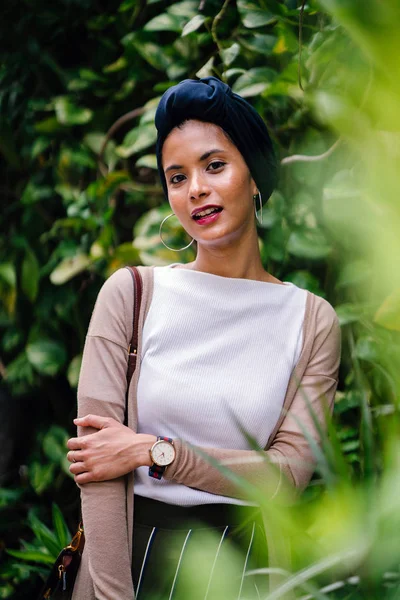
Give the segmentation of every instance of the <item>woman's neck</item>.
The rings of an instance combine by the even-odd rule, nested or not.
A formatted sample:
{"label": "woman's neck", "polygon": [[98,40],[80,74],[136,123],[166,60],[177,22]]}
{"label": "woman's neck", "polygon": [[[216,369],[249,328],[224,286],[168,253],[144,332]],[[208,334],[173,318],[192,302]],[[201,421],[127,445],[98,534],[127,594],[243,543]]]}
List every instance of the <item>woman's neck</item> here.
{"label": "woman's neck", "polygon": [[221,261],[214,259],[212,262],[208,261],[204,262],[196,258],[196,260],[190,263],[180,265],[176,268],[184,268],[212,274],[225,277],[246,279],[262,281],[285,285],[281,281],[270,274],[263,268],[261,261],[257,264],[247,265],[230,264],[225,261]]}

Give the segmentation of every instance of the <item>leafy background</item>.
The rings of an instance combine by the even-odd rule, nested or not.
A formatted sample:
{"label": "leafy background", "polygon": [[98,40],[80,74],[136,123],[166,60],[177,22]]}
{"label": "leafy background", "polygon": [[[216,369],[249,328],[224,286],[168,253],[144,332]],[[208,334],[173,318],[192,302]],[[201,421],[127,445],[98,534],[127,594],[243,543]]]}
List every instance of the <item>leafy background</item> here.
{"label": "leafy background", "polygon": [[[304,581],[310,598],[396,598],[399,593],[399,549],[394,537],[399,518],[394,494],[399,492],[399,360],[400,302],[398,170],[399,158],[400,44],[396,28],[400,18],[398,2],[322,0],[197,1],[125,0],[121,3],[66,0],[53,4],[24,0],[1,7],[0,125],[1,191],[0,239],[1,423],[2,457],[0,461],[0,598],[26,598],[37,592],[52,560],[78,522],[79,503],[77,490],[67,468],[65,441],[75,433],[71,423],[76,411],[76,391],[83,343],[95,298],[105,278],[124,264],[164,264],[194,260],[193,245],[179,255],[164,248],[159,237],[159,224],[170,211],[156,173],[154,114],[162,92],[182,79],[216,75],[253,104],[267,123],[281,164],[280,185],[263,210],[263,225],[258,228],[263,264],[269,272],[327,298],[337,310],[342,326],[342,359],[331,438],[325,440],[315,477],[294,510],[300,512],[292,523],[293,563],[291,589],[305,592]],[[179,248],[190,241],[178,222],[169,218],[162,231],[168,245]],[[307,572],[335,552],[350,550],[354,559]]]}

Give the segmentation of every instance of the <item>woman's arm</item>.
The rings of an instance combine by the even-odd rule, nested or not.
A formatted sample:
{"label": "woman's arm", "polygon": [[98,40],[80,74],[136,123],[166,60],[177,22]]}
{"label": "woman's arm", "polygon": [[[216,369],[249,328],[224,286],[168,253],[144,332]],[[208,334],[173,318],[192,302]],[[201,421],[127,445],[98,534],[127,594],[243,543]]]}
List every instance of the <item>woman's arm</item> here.
{"label": "woman's arm", "polygon": [[[131,331],[127,331],[127,324],[132,321],[133,301],[133,288],[131,276],[127,270],[121,269],[112,275],[105,283],[99,293],[86,337],[78,388],[78,416],[84,416],[89,413],[112,418],[121,423],[124,421],[126,384],[127,352]],[[127,537],[125,480],[122,476],[111,481],[107,481],[79,484],[81,491],[82,513],[85,531],[85,552],[89,552],[89,566],[97,600],[130,600],[134,597]],[[93,433],[95,429],[78,427],[78,437]],[[85,447],[85,438],[82,437],[82,447]]]}
{"label": "woman's arm", "polygon": [[[297,492],[301,492],[307,485],[314,471],[316,460],[303,429],[304,428],[319,445],[320,441],[318,431],[312,419],[306,398],[322,427],[326,429],[323,410],[325,402],[331,415],[333,410],[335,393],[337,387],[341,348],[341,333],[338,318],[332,306],[320,297],[316,311],[316,329],[310,358],[298,389],[291,405],[265,456],[269,461],[262,460],[254,450],[249,451],[203,447],[199,449],[216,460],[220,461],[234,473],[261,487],[272,481],[272,495],[276,494],[282,483],[280,475],[277,480],[277,462],[279,466],[279,475],[283,473]],[[241,498],[245,497],[244,492],[192,448],[180,440],[174,440],[176,451],[176,459],[166,470],[164,477],[185,485],[216,494]]]}

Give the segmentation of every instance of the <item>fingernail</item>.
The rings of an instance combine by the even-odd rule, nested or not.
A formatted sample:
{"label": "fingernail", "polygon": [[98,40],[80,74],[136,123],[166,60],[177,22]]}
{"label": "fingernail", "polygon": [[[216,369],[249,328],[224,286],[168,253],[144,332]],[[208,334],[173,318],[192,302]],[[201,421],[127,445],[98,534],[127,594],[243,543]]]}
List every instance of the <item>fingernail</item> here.
{"label": "fingernail", "polygon": [[83,419],[81,418],[76,418],[72,421],[74,421],[74,423],[78,421],[81,421]]}

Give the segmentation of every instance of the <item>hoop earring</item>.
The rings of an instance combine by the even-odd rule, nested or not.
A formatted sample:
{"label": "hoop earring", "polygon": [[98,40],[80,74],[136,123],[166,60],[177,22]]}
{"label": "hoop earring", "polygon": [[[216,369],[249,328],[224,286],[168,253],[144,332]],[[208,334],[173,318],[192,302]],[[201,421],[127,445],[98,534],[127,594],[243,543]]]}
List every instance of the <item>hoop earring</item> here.
{"label": "hoop earring", "polygon": [[173,251],[179,252],[187,248],[193,243],[194,239],[193,237],[192,240],[187,246],[186,246],[180,249],[174,249],[170,247],[164,242],[162,238],[161,233],[162,226],[165,221],[172,216],[176,216],[172,212],[171,214],[164,218],[160,225],[159,234],[161,241],[164,245],[164,246]]}
{"label": "hoop earring", "polygon": [[262,199],[260,191],[259,193],[253,196],[253,200],[255,200],[258,196],[259,200],[261,216],[261,220],[259,220],[257,216],[256,203],[254,202],[255,215],[257,220],[260,223],[258,224],[262,224]]}

